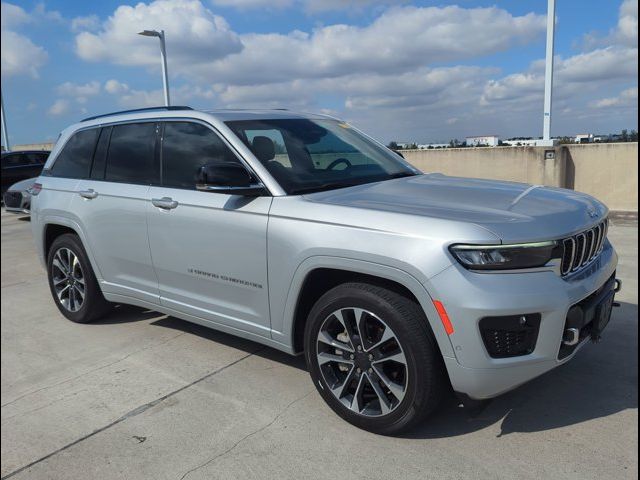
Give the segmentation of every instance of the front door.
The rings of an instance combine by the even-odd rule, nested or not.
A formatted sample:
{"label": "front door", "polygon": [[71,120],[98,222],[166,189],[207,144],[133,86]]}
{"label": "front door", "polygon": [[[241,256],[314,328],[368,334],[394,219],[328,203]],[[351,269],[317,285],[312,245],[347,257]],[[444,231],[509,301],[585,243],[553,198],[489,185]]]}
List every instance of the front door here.
{"label": "front door", "polygon": [[198,122],[165,122],[161,136],[161,186],[152,186],[149,191],[148,218],[150,250],[159,284],[161,303],[172,309],[219,324],[268,337],[270,333],[267,275],[267,228],[271,197],[247,197],[199,191],[195,189],[197,171],[203,165],[220,161],[239,162],[236,156],[219,136],[209,127]]}

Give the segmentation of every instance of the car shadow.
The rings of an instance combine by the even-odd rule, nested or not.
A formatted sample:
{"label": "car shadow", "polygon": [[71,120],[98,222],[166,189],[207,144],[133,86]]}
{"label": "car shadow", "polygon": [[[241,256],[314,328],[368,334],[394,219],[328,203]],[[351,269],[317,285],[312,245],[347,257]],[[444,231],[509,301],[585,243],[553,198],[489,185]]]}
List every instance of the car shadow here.
{"label": "car shadow", "polygon": [[[611,322],[601,342],[596,345],[590,344],[585,346],[574,359],[510,392],[472,408],[461,408],[453,393],[425,423],[402,437],[420,439],[455,437],[481,430],[500,422],[499,438],[514,433],[538,432],[560,428],[611,415],[627,409],[638,409],[638,359],[637,354],[638,332],[638,305],[623,302],[614,312]],[[123,306],[98,324],[120,323],[156,318],[150,325],[181,331],[271,360],[293,368],[307,371],[303,356],[293,356],[251,341],[176,318],[140,308]]]}

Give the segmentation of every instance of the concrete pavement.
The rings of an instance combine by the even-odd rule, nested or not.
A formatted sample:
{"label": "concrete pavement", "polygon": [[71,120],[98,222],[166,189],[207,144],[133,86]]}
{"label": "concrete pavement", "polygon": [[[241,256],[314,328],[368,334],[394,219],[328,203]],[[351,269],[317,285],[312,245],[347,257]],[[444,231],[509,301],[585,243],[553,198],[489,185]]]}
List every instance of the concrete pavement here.
{"label": "concrete pavement", "polygon": [[140,308],[120,307],[98,324],[78,325],[65,320],[55,308],[31,241],[29,222],[2,212],[1,334],[2,348],[1,412],[2,478],[29,479],[221,479],[452,478],[637,478],[638,459],[637,336],[637,225],[614,225],[609,233],[621,256],[619,275],[626,283],[602,344],[587,346],[573,361],[490,403],[483,411],[469,413],[456,407],[454,401],[444,406],[423,428],[404,438],[388,438],[361,431],[341,420],[323,403],[310,382],[302,360],[259,345]]}

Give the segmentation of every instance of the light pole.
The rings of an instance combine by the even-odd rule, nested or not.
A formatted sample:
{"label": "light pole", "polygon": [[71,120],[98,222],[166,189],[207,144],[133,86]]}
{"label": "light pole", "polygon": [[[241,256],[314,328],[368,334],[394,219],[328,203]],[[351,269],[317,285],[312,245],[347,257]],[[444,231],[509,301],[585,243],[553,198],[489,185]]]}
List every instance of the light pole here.
{"label": "light pole", "polygon": [[555,16],[555,0],[548,0],[547,25],[546,50],[545,78],[544,101],[543,134],[543,138],[539,145],[544,146],[553,146],[554,144],[550,137],[552,105],[553,72],[554,52]]}
{"label": "light pole", "polygon": [[4,145],[6,151],[10,151],[10,144],[9,144],[7,128],[4,106],[3,95],[0,88],[0,112],[2,127],[2,133]]}
{"label": "light pole", "polygon": [[165,105],[170,106],[169,86],[168,81],[167,61],[166,54],[165,39],[165,35],[164,30],[159,31],[153,30],[145,30],[137,34],[150,37],[158,37],[160,41],[161,58],[162,64],[163,82]]}

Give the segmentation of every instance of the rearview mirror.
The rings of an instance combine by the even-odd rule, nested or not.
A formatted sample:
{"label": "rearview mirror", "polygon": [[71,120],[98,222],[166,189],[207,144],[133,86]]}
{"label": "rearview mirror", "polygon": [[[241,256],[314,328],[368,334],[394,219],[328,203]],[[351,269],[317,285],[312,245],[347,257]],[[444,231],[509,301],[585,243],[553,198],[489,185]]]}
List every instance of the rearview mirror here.
{"label": "rearview mirror", "polygon": [[231,162],[222,162],[205,164],[199,168],[196,179],[196,190],[232,195],[255,196],[263,195],[266,191],[265,186],[254,178],[246,169],[243,165]]}

